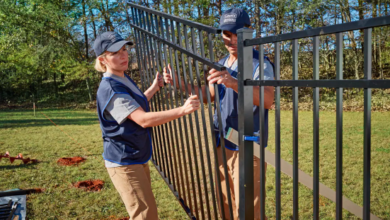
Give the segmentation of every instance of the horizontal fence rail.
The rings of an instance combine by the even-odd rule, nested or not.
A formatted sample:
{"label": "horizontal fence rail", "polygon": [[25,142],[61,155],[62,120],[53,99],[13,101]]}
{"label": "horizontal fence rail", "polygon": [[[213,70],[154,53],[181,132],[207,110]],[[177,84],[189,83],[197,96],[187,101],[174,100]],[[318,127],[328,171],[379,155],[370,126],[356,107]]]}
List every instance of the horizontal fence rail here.
{"label": "horizontal fence rail", "polygon": [[[193,113],[170,122],[153,128],[152,142],[153,148],[152,162],[188,215],[192,219],[225,219],[225,207],[220,205],[223,197],[221,189],[221,182],[219,172],[219,163],[225,164],[223,171],[227,172],[226,157],[219,161],[216,153],[217,145],[213,126],[214,114],[220,122],[219,96],[213,97],[217,107],[213,108],[207,80],[208,70],[212,68],[221,71],[227,69],[222,65],[215,63],[214,40],[221,30],[205,25],[187,20],[132,3],[127,3],[128,14],[132,21],[131,25],[135,41],[138,66],[140,70],[140,79],[143,90],[147,89],[152,83],[156,76],[157,71],[162,75],[164,68],[171,66],[173,85],[169,84],[161,88],[150,101],[151,111],[162,111],[172,109],[183,105],[186,98],[195,93],[201,101],[201,108]],[[230,193],[228,194],[230,218],[233,212]],[[218,88],[215,84],[214,89],[218,95]],[[225,181],[226,186],[229,190],[229,181]],[[223,137],[220,146],[224,149]],[[206,93],[202,94],[202,87],[205,88]],[[185,85],[183,89],[176,85]],[[221,208],[219,217],[218,206]]]}
{"label": "horizontal fence rail", "polygon": [[151,9],[147,7],[142,6],[134,3],[128,2],[127,5],[129,6],[140,10],[146,12],[165,18],[169,19],[173,21],[179,22],[183,24],[200,30],[205,31],[212,34],[217,34],[221,33],[221,30],[216,28],[205,25],[201,23],[195,22],[188,20],[172,15],[155,10]]}
{"label": "horizontal fence rail", "polygon": [[390,16],[382,16],[384,17],[379,17],[352,22],[328,26],[300,31],[284,34],[279,35],[253,39],[246,39],[243,46],[255,46],[263,44],[272,43],[297,39],[333,34],[337,33],[369,28],[385,26],[390,25]]}
{"label": "horizontal fence rail", "polygon": [[319,87],[326,88],[390,88],[390,80],[367,80],[363,79],[361,80],[341,80],[343,81],[337,80],[275,80],[271,81],[267,80],[245,80],[243,85],[250,86],[272,86],[277,87],[275,86],[286,87],[310,87],[315,88]]}
{"label": "horizontal fence rail", "polygon": [[[336,25],[301,31],[274,36],[253,39],[253,31],[246,28],[238,30],[238,70],[241,75],[238,79],[239,101],[240,105],[239,112],[240,129],[239,133],[240,159],[240,171],[247,170],[249,172],[240,172],[240,219],[253,219],[253,212],[259,212],[262,217],[266,216],[264,205],[265,201],[265,180],[263,175],[260,182],[261,191],[260,196],[261,206],[260,210],[254,210],[253,203],[253,179],[253,173],[250,169],[253,165],[253,160],[249,160],[254,154],[260,156],[261,161],[264,161],[264,148],[267,144],[263,140],[265,126],[264,119],[264,87],[269,86],[275,87],[275,193],[276,219],[281,219],[282,202],[281,197],[281,172],[286,172],[286,166],[292,167],[293,189],[293,212],[292,219],[299,219],[299,197],[298,184],[303,176],[312,178],[308,174],[299,175],[298,157],[299,153],[298,116],[298,87],[308,87],[313,89],[313,177],[312,186],[308,187],[313,190],[313,219],[320,219],[319,215],[320,187],[325,187],[319,180],[320,169],[319,142],[320,137],[319,128],[320,117],[319,112],[319,88],[336,88],[336,140],[335,144],[336,160],[336,173],[335,192],[329,188],[326,196],[336,202],[335,219],[342,219],[344,208],[362,219],[380,219],[370,212],[371,176],[371,89],[390,89],[390,80],[372,80],[372,28],[390,25],[390,16],[385,16]],[[363,155],[364,160],[363,190],[363,209],[343,196],[343,88],[364,88],[364,128]],[[364,39],[364,79],[358,80],[349,80],[343,79],[343,32],[358,30],[363,30]],[[292,112],[293,124],[292,132],[293,160],[292,166],[283,160],[280,154],[281,141],[280,114],[280,87],[292,87],[292,96],[293,108]],[[319,36],[335,34],[336,68],[336,78],[329,80],[319,80],[319,52],[320,48]],[[275,51],[274,62],[274,72],[275,80],[264,80],[264,71],[260,71],[260,80],[252,80],[252,46],[258,46],[261,61],[263,56],[265,44],[271,44]],[[312,38],[313,50],[313,80],[300,80],[298,66],[299,40],[303,38]],[[253,108],[253,86],[259,86],[260,112],[260,147],[256,153],[251,146],[253,140],[245,137],[253,136],[253,119],[251,112]],[[280,80],[280,49],[282,41],[290,41],[292,48],[292,80]],[[260,173],[265,172],[264,167],[260,166]],[[260,68],[264,63],[260,61]]]}

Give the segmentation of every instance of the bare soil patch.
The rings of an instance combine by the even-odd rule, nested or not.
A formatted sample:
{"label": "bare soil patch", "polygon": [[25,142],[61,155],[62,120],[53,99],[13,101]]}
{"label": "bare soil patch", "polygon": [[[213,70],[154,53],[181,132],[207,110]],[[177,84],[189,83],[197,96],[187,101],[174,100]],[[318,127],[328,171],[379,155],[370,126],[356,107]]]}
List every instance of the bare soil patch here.
{"label": "bare soil patch", "polygon": [[87,191],[99,191],[103,188],[104,182],[105,181],[99,180],[88,180],[84,181],[80,181],[74,184],[75,187],[78,188],[83,188]]}
{"label": "bare soil patch", "polygon": [[65,158],[61,158],[57,160],[57,164],[64,166],[68,166],[77,165],[80,163],[85,161],[86,160],[85,158],[76,156],[77,157]]}

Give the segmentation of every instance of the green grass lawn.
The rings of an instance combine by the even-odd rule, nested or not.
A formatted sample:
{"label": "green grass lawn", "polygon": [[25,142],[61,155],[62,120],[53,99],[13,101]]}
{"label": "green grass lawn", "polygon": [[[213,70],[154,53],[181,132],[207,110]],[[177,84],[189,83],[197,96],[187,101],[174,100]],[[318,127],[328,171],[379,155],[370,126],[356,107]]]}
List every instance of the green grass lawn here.
{"label": "green grass lawn", "polygon": [[[34,118],[32,111],[0,111],[0,154],[8,150],[13,156],[22,153],[25,157],[36,158],[42,162],[38,164],[19,165],[22,161],[17,161],[12,164],[3,158],[0,162],[0,191],[16,188],[45,188],[45,193],[28,195],[28,219],[106,219],[111,216],[126,217],[127,213],[119,195],[116,191],[105,169],[101,154],[103,149],[99,124],[95,111],[53,110],[41,111],[55,122],[61,129],[75,139],[80,144],[76,143],[54,125],[39,112]],[[187,215],[152,165],[150,164],[153,191],[157,201],[159,215],[160,219],[185,219]],[[89,179],[102,179],[105,183],[103,190],[99,192],[86,192],[71,185],[76,182]],[[85,156],[90,154],[85,163],[78,166],[66,167],[57,165],[56,160],[61,157]]]}
{"label": "green grass lawn", "polygon": [[[372,112],[372,119],[371,186],[371,212],[382,219],[390,219],[390,170],[389,166],[390,162],[390,126],[389,124],[390,112]],[[363,112],[344,112],[343,119],[343,195],[359,205],[363,206],[363,137],[364,131],[363,116]],[[320,181],[335,191],[336,185],[336,112],[320,112]],[[313,177],[313,113],[304,111],[299,113],[299,168]],[[292,135],[292,111],[283,111],[281,114],[281,157],[292,164],[293,160]],[[288,219],[292,214],[292,201],[293,197],[292,190],[293,183],[291,178],[286,175],[282,174],[282,213],[283,219]],[[300,185],[299,190],[299,214],[302,219],[312,219],[312,191],[304,186]],[[267,175],[267,212],[271,218],[274,218],[275,208],[274,204],[275,202],[275,170],[272,166],[268,166]],[[335,203],[321,196],[320,207],[320,219],[335,219]],[[274,138],[274,112],[271,112],[269,120],[269,150],[275,153]],[[343,214],[343,219],[359,219],[344,209]]]}
{"label": "green grass lawn", "polygon": [[[0,111],[0,154],[8,150],[13,156],[23,152],[23,156],[41,160],[40,164],[22,165],[17,161],[12,164],[7,160],[0,160],[0,191],[15,188],[45,188],[45,193],[28,195],[28,215],[30,219],[105,219],[111,216],[124,217],[128,215],[104,167],[104,162],[101,156],[102,151],[101,134],[99,124],[95,111],[77,110],[41,110],[60,127],[55,127],[45,116],[39,113],[34,117],[32,111],[22,110],[14,111]],[[372,184],[371,203],[372,213],[383,219],[390,219],[390,167],[390,128],[389,123],[390,113],[372,112]],[[343,185],[344,195],[357,204],[362,205],[363,193],[363,112],[344,112],[344,135],[343,168],[344,174]],[[320,181],[329,187],[335,189],[336,177],[335,131],[336,133],[335,121],[336,117],[334,112],[320,112]],[[184,219],[188,218],[185,213],[155,169],[150,163],[153,189],[157,202],[160,219]],[[299,112],[299,168],[312,176],[313,167],[312,154],[312,112]],[[282,158],[292,163],[292,111],[283,111],[281,126]],[[282,213],[283,219],[289,219],[292,215],[292,179],[282,173]],[[267,175],[267,195],[266,206],[269,219],[275,219],[275,185],[274,170],[272,166],[268,166]],[[312,219],[312,191],[301,185],[299,193],[300,215],[301,219]],[[87,192],[75,188],[71,185],[79,180],[100,179],[105,180],[105,186],[101,192]],[[335,213],[335,203],[322,197],[320,203],[320,219],[334,219]],[[65,167],[55,164],[58,157],[87,156],[87,161],[79,166]],[[271,110],[270,115],[269,150],[274,152],[274,115]],[[358,219],[351,214],[344,210],[344,219]],[[60,128],[75,139],[76,143],[59,129]]]}

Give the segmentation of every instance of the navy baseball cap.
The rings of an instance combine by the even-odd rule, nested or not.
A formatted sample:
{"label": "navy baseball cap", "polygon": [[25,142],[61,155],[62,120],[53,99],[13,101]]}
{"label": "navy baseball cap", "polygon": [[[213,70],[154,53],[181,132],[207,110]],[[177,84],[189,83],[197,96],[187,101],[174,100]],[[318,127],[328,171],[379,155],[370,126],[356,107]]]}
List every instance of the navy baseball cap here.
{"label": "navy baseball cap", "polygon": [[222,31],[226,30],[236,34],[237,30],[243,28],[247,25],[247,26],[251,26],[251,24],[249,16],[243,9],[237,8],[231,8],[223,13],[221,17],[220,24],[220,28]]}
{"label": "navy baseball cap", "polygon": [[93,46],[96,56],[100,56],[101,55],[106,51],[112,52],[116,52],[120,50],[124,45],[134,45],[134,43],[129,41],[124,40],[120,35],[114,32],[105,32],[95,38],[94,46]]}

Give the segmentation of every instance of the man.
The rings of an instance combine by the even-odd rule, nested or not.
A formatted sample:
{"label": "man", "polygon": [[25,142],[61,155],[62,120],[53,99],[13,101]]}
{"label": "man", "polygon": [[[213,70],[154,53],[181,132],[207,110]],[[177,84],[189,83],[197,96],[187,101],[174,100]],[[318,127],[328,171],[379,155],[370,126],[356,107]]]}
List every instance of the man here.
{"label": "man", "polygon": [[[238,54],[237,45],[237,30],[245,27],[249,28],[251,25],[249,16],[244,10],[237,8],[233,8],[226,11],[222,16],[220,22],[220,28],[223,32],[223,39],[225,46],[229,54],[218,62],[228,68],[224,71],[210,70],[208,78],[210,94],[213,102],[215,96],[215,92],[213,84],[218,84],[222,122],[222,126],[218,122],[217,113],[214,114],[214,129],[218,147],[217,150],[219,166],[219,173],[221,181],[221,189],[223,194],[222,203],[224,210],[225,219],[230,219],[227,192],[230,190],[234,219],[239,219],[239,179],[238,146],[226,140],[225,141],[228,176],[225,176],[222,157],[222,150],[220,146],[220,140],[219,129],[222,129],[224,134],[231,128],[238,130],[238,89],[237,72],[238,65],[237,58]],[[260,220],[260,159],[254,156],[254,193],[255,219]],[[268,110],[273,103],[274,97],[274,87],[264,87],[264,99],[266,131],[267,135],[266,140],[268,139]],[[254,87],[253,96],[254,108],[253,106],[254,122],[254,130],[259,132],[259,87]],[[264,75],[265,80],[274,80],[273,66],[267,57],[264,57]],[[258,51],[253,50],[253,79],[259,79],[259,55]],[[173,84],[170,74],[164,68],[164,76],[165,82]],[[207,103],[206,87],[202,85],[203,102]],[[184,81],[177,82],[176,87],[180,87],[183,91],[185,86]],[[227,189],[225,181],[229,181],[230,189]],[[194,92],[198,94],[198,87],[196,87]],[[189,91],[192,89],[188,84]]]}

